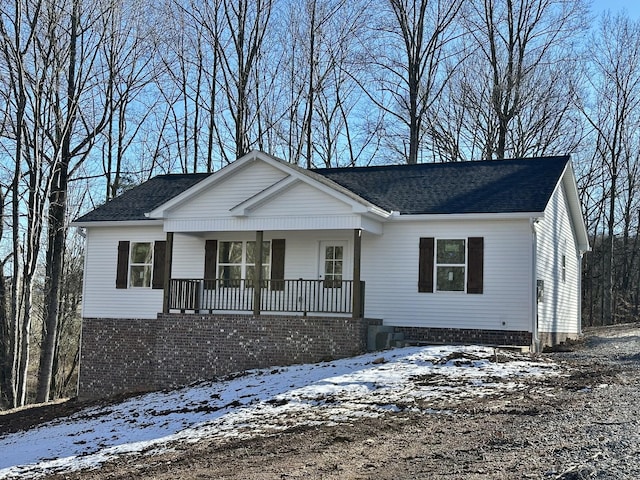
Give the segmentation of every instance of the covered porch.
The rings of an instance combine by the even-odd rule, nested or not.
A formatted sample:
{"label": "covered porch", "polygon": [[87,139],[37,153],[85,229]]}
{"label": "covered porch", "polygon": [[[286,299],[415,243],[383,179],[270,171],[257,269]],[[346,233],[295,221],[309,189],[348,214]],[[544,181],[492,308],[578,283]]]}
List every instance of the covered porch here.
{"label": "covered porch", "polygon": [[[265,240],[265,232],[261,230],[255,231],[255,239],[236,242],[201,239],[205,246],[203,254],[204,273],[203,277],[177,274],[174,265],[175,250],[181,248],[176,242],[176,233],[166,232],[164,259],[163,310],[164,314],[175,313],[213,314],[218,313],[250,313],[256,316],[265,314],[332,315],[363,318],[365,310],[365,282],[361,280],[362,229],[354,228],[348,240],[330,242],[316,241],[319,246],[317,258],[297,258],[295,253],[285,253],[286,238]],[[294,269],[294,278],[287,278],[285,271],[285,257],[288,262],[307,267]],[[341,234],[345,239],[345,230]]]}

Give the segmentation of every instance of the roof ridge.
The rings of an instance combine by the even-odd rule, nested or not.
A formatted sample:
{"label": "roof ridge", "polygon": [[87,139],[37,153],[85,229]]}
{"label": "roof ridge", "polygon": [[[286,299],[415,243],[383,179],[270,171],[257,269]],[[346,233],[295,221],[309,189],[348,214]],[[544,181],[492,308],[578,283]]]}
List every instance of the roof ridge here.
{"label": "roof ridge", "polygon": [[501,159],[470,160],[454,162],[430,162],[411,164],[402,163],[383,165],[357,166],[341,167],[323,167],[310,169],[307,171],[318,172],[340,171],[371,170],[401,168],[419,168],[454,167],[469,164],[499,164],[505,162],[518,162],[535,161],[558,160],[568,161],[571,155],[549,155],[551,156],[527,157],[520,157]]}

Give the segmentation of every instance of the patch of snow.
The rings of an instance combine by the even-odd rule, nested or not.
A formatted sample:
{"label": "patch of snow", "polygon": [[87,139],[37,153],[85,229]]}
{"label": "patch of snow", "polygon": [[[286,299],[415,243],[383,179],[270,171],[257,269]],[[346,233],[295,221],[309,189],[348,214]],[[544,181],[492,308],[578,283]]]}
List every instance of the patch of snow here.
{"label": "patch of snow", "polygon": [[123,455],[167,451],[176,442],[197,442],[204,438],[224,440],[268,435],[302,425],[328,425],[353,422],[362,417],[374,417],[407,409],[436,414],[449,414],[456,401],[524,388],[523,379],[559,375],[559,366],[547,362],[530,360],[521,355],[500,353],[500,359],[496,363],[494,348],[474,346],[437,346],[398,349],[384,352],[382,362],[380,352],[330,362],[255,370],[228,380],[203,383],[173,391],[152,393],[129,399],[119,404],[87,409],[29,430],[0,436],[0,478],[35,478],[48,474],[94,468]]}

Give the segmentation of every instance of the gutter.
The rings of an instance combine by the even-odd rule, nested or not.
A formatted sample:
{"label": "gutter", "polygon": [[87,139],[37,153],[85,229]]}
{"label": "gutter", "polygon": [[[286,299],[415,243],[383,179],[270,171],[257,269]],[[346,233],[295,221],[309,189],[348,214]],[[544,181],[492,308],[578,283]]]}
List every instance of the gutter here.
{"label": "gutter", "polygon": [[536,225],[539,219],[535,217],[531,217],[529,221],[532,234],[532,260],[531,283],[531,293],[532,297],[530,309],[531,320],[532,338],[531,348],[532,352],[537,353],[541,351],[540,340],[538,333],[538,309],[537,264],[537,232]]}

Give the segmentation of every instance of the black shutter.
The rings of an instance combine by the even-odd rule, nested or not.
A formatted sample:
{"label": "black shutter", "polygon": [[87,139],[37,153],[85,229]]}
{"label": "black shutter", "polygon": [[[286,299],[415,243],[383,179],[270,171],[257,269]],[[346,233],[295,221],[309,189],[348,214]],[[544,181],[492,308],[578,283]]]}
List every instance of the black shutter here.
{"label": "black shutter", "polygon": [[155,241],[154,244],[153,273],[152,282],[152,289],[163,289],[164,287],[165,270],[166,248],[166,241]]}
{"label": "black shutter", "polygon": [[205,245],[205,261],[204,270],[205,288],[210,289],[216,289],[217,267],[217,240],[206,240]]}
{"label": "black shutter", "polygon": [[467,285],[467,293],[472,294],[483,294],[483,250],[484,244],[483,237],[472,237],[468,239],[468,262]]}
{"label": "black shutter", "polygon": [[427,238],[420,238],[419,249],[419,253],[418,292],[424,292],[431,293],[434,291],[433,286],[434,252],[434,237],[429,237]]}
{"label": "black shutter", "polygon": [[120,241],[118,244],[117,265],[116,278],[116,289],[127,289],[128,277],[129,253],[129,241]]}
{"label": "black shutter", "polygon": [[280,291],[284,290],[284,282],[283,282],[285,274],[285,239],[273,239],[271,242],[271,291]]}

